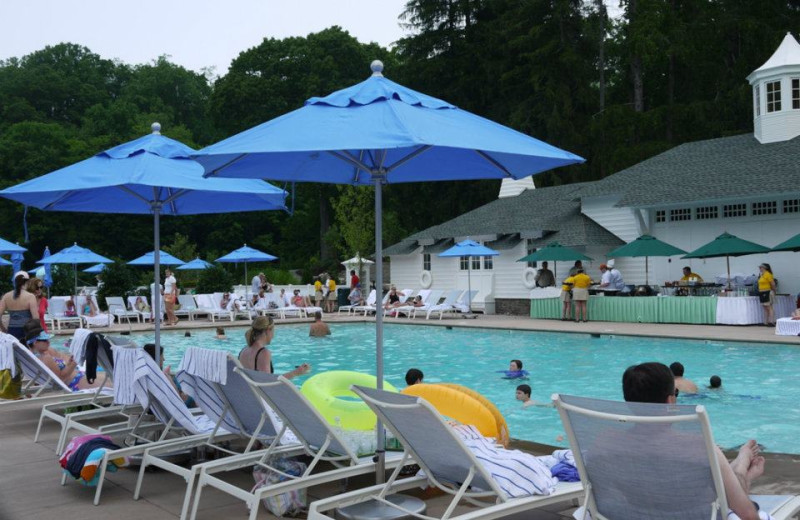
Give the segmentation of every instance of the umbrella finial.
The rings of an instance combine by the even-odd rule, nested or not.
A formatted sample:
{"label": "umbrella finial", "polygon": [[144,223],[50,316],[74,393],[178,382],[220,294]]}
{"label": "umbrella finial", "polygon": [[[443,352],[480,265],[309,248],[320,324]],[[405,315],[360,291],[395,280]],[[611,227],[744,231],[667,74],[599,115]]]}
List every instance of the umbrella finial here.
{"label": "umbrella finial", "polygon": [[153,122],[151,126],[152,133],[156,135],[160,135],[161,133],[161,127],[160,123],[156,122]]}
{"label": "umbrella finial", "polygon": [[372,71],[372,76],[375,77],[383,77],[382,71],[384,66],[381,60],[375,60],[371,63],[370,67]]}

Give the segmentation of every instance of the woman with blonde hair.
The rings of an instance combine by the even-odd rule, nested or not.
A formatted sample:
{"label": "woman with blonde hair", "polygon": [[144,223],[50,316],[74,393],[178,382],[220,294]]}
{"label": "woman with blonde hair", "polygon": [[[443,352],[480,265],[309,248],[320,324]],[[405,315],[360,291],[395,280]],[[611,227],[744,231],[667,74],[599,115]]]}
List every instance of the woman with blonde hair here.
{"label": "woman with blonde hair", "polygon": [[[268,347],[274,337],[274,322],[271,316],[261,316],[253,320],[251,327],[246,331],[245,336],[247,346],[238,355],[239,360],[245,368],[270,373],[274,373],[272,361],[272,354]],[[283,376],[289,379],[306,374],[311,370],[311,366],[307,363],[303,363],[293,370],[283,374]]]}

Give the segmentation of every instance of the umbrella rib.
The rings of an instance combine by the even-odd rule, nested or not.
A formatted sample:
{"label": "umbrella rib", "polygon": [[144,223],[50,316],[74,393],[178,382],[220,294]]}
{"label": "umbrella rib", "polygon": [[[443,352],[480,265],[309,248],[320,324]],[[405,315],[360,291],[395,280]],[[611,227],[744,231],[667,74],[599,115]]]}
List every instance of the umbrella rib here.
{"label": "umbrella rib", "polygon": [[370,168],[359,159],[353,156],[348,152],[327,151],[327,153],[341,160],[350,164],[359,169],[372,174],[372,169]]}
{"label": "umbrella rib", "polygon": [[122,185],[123,186],[118,186],[119,189],[126,192],[135,198],[139,199],[145,203],[149,206],[152,202],[140,195],[131,189],[126,186]]}
{"label": "umbrella rib", "polygon": [[208,173],[204,174],[204,177],[208,177],[215,176],[222,170],[230,166],[248,155],[248,154],[244,153],[232,159],[226,163]]}
{"label": "umbrella rib", "polygon": [[514,176],[502,165],[497,161],[484,152],[480,150],[475,150],[476,153],[482,157],[491,164],[504,173],[510,177]]}
{"label": "umbrella rib", "polygon": [[55,200],[43,207],[42,210],[46,211],[52,209],[53,206],[62,202],[65,200],[75,192],[72,190],[70,190],[66,192],[61,196]]}
{"label": "umbrella rib", "polygon": [[405,156],[386,168],[387,174],[410,160],[415,158],[426,151],[432,148],[431,144],[418,147],[415,151],[414,151]]}

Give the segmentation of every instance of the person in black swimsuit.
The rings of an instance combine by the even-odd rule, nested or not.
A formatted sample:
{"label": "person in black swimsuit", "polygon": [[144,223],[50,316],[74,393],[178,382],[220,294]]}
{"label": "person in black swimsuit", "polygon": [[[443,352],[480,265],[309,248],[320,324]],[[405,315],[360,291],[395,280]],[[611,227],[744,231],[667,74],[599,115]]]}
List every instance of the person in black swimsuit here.
{"label": "person in black swimsuit", "polygon": [[[271,316],[261,316],[253,320],[251,327],[246,331],[245,336],[248,346],[243,349],[238,355],[239,360],[245,368],[272,373],[274,372],[271,355],[268,345],[270,344],[274,336],[274,323]],[[283,374],[283,376],[289,379],[306,374],[311,370],[311,366],[307,363],[303,363],[293,370]]]}

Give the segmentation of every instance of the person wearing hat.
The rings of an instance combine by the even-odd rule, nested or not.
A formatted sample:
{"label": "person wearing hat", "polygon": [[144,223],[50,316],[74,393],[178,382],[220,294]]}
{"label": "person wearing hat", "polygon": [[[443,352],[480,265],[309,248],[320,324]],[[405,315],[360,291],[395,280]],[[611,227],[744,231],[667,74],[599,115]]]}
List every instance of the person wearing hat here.
{"label": "person wearing hat", "polygon": [[67,353],[62,353],[52,348],[50,342],[52,336],[43,330],[38,319],[31,319],[24,325],[25,335],[25,342],[32,352],[56,375],[73,391],[99,387],[109,383],[99,378],[92,383],[88,382],[83,371],[81,371],[73,357]]}
{"label": "person wearing hat", "polygon": [[609,272],[609,286],[612,290],[621,291],[625,289],[625,286],[621,272],[615,268],[615,263],[614,259],[610,259],[606,264]]}
{"label": "person wearing hat", "polygon": [[32,319],[36,319],[38,324],[39,317],[38,304],[35,296],[25,289],[29,279],[28,273],[24,271],[19,271],[14,276],[14,289],[4,294],[0,302],[0,317],[7,311],[9,313],[8,328],[3,323],[1,318],[0,321],[0,330],[13,336],[22,342],[24,338],[24,333],[23,328],[28,321]]}

